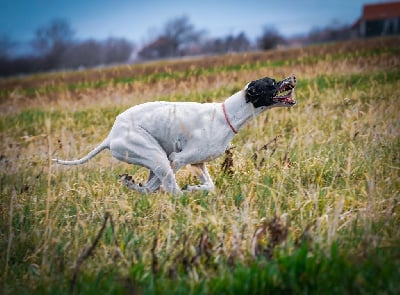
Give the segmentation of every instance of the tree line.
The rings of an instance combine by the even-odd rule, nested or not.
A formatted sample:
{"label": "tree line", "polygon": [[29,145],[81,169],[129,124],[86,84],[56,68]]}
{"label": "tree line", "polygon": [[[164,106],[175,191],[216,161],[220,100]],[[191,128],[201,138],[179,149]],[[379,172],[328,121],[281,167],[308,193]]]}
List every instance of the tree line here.
{"label": "tree line", "polygon": [[[124,38],[111,37],[104,40],[97,40],[93,39],[79,40],[74,38],[75,33],[68,21],[61,19],[56,19],[41,27],[36,30],[34,37],[30,43],[32,49],[31,53],[21,56],[16,56],[12,54],[18,44],[7,36],[0,37],[0,76],[6,76],[64,69],[75,69],[124,63],[135,60],[148,60],[198,55],[217,54],[255,50],[267,50],[275,48],[280,45],[288,45],[294,39],[285,39],[274,27],[266,26],[259,37],[252,43],[244,32],[217,38],[207,38],[205,30],[197,30],[186,15],[172,19],[165,24],[158,35],[143,46],[139,48],[132,42]],[[348,39],[352,36],[348,26],[336,26],[313,30],[307,35],[296,40],[302,44]]]}

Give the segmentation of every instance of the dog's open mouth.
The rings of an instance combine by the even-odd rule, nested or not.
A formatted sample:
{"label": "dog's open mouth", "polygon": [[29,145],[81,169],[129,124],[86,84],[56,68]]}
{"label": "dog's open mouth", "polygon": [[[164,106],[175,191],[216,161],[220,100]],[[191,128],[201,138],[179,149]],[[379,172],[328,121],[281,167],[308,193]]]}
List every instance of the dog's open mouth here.
{"label": "dog's open mouth", "polygon": [[283,80],[278,83],[279,87],[279,88],[273,99],[274,102],[282,106],[290,106],[288,107],[294,106],[297,102],[293,98],[294,89],[296,85],[296,79],[295,75],[293,75]]}

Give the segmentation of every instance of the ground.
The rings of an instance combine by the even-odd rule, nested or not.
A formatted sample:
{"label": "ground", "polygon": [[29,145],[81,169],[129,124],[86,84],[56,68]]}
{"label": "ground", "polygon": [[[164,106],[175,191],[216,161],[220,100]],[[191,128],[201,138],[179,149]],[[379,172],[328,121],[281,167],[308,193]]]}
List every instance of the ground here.
{"label": "ground", "polygon": [[[105,292],[116,293],[228,294],[263,293],[381,293],[395,294],[400,287],[399,207],[400,175],[400,124],[398,102],[400,94],[400,39],[395,37],[363,40],[293,49],[220,56],[181,61],[169,61],[82,71],[45,74],[0,80],[1,180],[0,203],[0,289],[2,294],[29,293],[68,293],[72,289],[81,293]],[[77,158],[84,155],[107,135],[116,115],[130,106],[147,101],[222,101],[251,80],[266,76],[279,79],[295,73],[299,81],[295,93],[298,104],[290,109],[273,109],[260,116],[236,136],[225,156],[209,163],[209,169],[217,187],[214,193],[191,192],[178,198],[160,192],[146,196],[127,189],[119,182],[118,174],[129,173],[140,183],[147,178],[146,170],[116,161],[107,151],[80,167],[62,167],[52,164],[51,158]],[[196,181],[187,169],[177,174],[180,187]]]}

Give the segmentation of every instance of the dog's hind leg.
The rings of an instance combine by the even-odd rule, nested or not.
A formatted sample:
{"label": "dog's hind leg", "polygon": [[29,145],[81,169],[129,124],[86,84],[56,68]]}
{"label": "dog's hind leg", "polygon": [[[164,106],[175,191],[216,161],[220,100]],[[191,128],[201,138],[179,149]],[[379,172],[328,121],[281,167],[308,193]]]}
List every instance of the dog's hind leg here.
{"label": "dog's hind leg", "polygon": [[161,184],[161,182],[155,174],[150,170],[150,173],[147,181],[145,185],[145,186],[149,188],[151,192],[153,192],[159,189]]}
{"label": "dog's hind leg", "polygon": [[110,148],[112,155],[118,159],[127,163],[140,165],[149,168],[155,176],[150,178],[147,184],[141,188],[140,186],[135,184],[126,177],[124,177],[125,181],[122,181],[129,187],[144,193],[157,189],[162,184],[164,189],[171,194],[178,195],[182,193],[176,182],[175,176],[165,152],[154,137],[144,129],[138,126],[133,127],[131,126],[121,126],[126,128],[119,129],[118,136],[112,137]]}
{"label": "dog's hind leg", "polygon": [[124,185],[128,187],[130,189],[138,191],[145,194],[153,192],[159,189],[161,184],[161,181],[156,177],[154,173],[150,170],[150,174],[148,179],[146,183],[144,185],[140,184],[136,184],[132,177],[133,176],[131,176],[127,174],[120,175],[120,179]]}
{"label": "dog's hind leg", "polygon": [[199,185],[195,185],[187,186],[186,191],[201,190],[210,191],[214,190],[215,186],[209,174],[205,163],[200,163],[198,164],[192,164],[191,167],[192,167],[195,174],[199,177],[201,184]]}

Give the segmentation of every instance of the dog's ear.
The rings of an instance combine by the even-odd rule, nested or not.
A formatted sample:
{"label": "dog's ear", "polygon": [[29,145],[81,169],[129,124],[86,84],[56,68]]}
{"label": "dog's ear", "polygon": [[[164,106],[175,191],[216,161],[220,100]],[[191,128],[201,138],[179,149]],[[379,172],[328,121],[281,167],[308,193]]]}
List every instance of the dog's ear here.
{"label": "dog's ear", "polygon": [[255,102],[253,101],[257,99],[257,91],[255,85],[255,81],[253,81],[249,83],[246,89],[246,92],[245,97],[246,103],[251,102]]}
{"label": "dog's ear", "polygon": [[256,81],[253,81],[248,84],[245,95],[245,99],[246,103],[250,103],[249,102],[253,103],[253,105],[258,105],[258,101],[261,97],[261,96],[258,90],[257,91]]}

